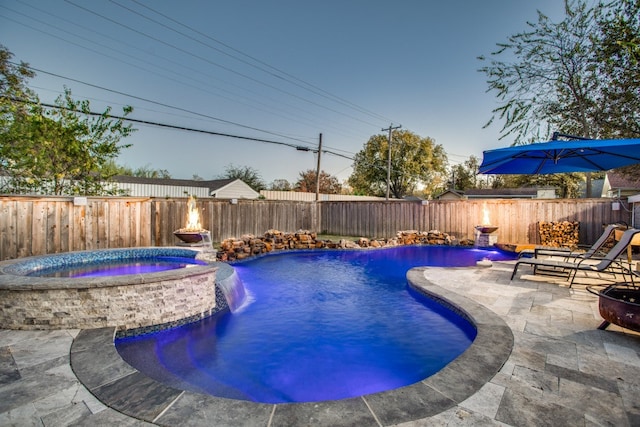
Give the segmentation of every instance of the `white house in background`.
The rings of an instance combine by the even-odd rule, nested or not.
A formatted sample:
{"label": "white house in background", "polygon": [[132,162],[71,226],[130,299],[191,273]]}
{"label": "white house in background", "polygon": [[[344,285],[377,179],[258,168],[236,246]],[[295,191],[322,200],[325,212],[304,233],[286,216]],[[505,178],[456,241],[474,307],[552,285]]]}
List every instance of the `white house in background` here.
{"label": "white house in background", "polygon": [[507,199],[553,199],[557,198],[554,187],[536,187],[534,188],[512,188],[490,189],[470,189],[465,191],[464,194],[468,199],[486,199],[490,198]]}
{"label": "white house in background", "polygon": [[449,189],[435,198],[439,200],[482,199],[556,199],[555,188],[551,187],[540,187],[538,188],[511,188],[489,189],[470,189],[463,191]]}
{"label": "white house in background", "polygon": [[116,176],[112,178],[112,185],[119,190],[124,191],[126,195],[137,197],[185,197],[189,195],[193,195],[199,198],[242,199],[256,199],[260,197],[260,194],[252,189],[248,184],[239,179],[201,180],[168,179],[156,178],[150,178],[127,176]]}
{"label": "white house in background", "polygon": [[625,197],[637,195],[640,191],[640,179],[634,179],[615,172],[608,172],[605,176],[602,193],[602,197]]}
{"label": "white house in background", "polygon": [[[316,200],[316,193],[289,191],[261,190],[260,194],[264,199],[269,200],[303,201],[311,202]],[[383,197],[367,196],[332,194],[327,194],[319,193],[319,201],[374,201],[387,200]]]}
{"label": "white house in background", "polygon": [[632,219],[631,226],[635,228],[640,227],[640,193],[632,196],[628,197],[628,202],[631,207],[631,221]]}

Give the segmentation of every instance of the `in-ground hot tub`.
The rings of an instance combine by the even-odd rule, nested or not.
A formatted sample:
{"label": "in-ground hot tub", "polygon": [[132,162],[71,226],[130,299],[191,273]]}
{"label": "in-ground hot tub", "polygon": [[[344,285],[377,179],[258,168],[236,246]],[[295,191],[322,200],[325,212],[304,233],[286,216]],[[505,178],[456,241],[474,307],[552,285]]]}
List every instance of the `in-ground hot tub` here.
{"label": "in-ground hot tub", "polygon": [[[118,330],[134,329],[156,325],[177,325],[194,321],[212,314],[216,309],[216,280],[217,262],[196,261],[197,251],[181,248],[151,248],[112,249],[76,252],[32,257],[0,262],[0,328],[13,329],[82,329],[114,326]],[[73,269],[90,264],[130,263],[167,258],[182,258],[187,260],[184,266],[156,272],[90,277],[42,277],[34,275],[44,271]]]}

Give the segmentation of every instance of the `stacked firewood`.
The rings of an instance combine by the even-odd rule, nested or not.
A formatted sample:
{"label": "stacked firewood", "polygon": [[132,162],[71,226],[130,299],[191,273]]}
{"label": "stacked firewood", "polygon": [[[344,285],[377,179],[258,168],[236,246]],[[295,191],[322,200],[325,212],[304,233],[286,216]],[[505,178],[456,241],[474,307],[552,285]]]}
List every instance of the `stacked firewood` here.
{"label": "stacked firewood", "polygon": [[575,221],[562,221],[558,222],[539,222],[538,226],[541,245],[552,247],[567,247],[573,249],[578,248],[579,238],[579,222]]}
{"label": "stacked firewood", "polygon": [[360,238],[355,241],[342,239],[338,242],[327,240],[318,240],[317,233],[306,230],[300,230],[294,233],[287,233],[276,230],[268,230],[263,237],[257,237],[251,234],[244,235],[239,238],[233,238],[225,239],[221,244],[216,256],[219,261],[228,261],[241,260],[251,256],[258,255],[276,250],[307,249],[320,249],[324,248],[333,249],[376,248],[404,245],[424,244],[435,245],[448,245],[455,244],[455,238],[445,233],[434,230],[426,232],[420,232],[415,230],[398,232],[396,237],[391,239],[374,239]]}

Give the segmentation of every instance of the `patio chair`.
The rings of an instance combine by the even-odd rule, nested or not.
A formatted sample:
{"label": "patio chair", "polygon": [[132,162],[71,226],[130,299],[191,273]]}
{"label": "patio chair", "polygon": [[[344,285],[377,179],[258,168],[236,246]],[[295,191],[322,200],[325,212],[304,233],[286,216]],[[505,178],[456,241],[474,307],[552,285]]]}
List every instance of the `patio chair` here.
{"label": "patio chair", "polygon": [[[561,261],[536,258],[522,258],[517,261],[512,272],[511,281],[514,278],[520,265],[524,264],[533,266],[535,270],[540,267],[545,268],[545,273],[549,273],[549,270],[558,272],[557,274],[563,273],[569,278],[569,286],[571,287],[578,272],[608,273],[613,274],[618,270],[623,274],[628,273],[631,277],[632,284],[634,281],[634,274],[630,267],[626,267],[618,260],[625,252],[627,248],[636,234],[640,233],[640,229],[636,229],[632,228],[625,231],[620,239],[608,253],[602,258],[593,256],[589,258],[581,258],[573,262],[569,261]],[[594,261],[600,261],[595,264]]]}
{"label": "patio chair", "polygon": [[570,258],[590,258],[597,255],[604,256],[605,252],[602,249],[605,244],[617,228],[622,226],[619,224],[611,224],[606,227],[601,236],[597,239],[595,243],[584,252],[575,252],[568,248],[552,248],[541,246],[536,247],[532,250],[524,251],[520,253],[519,258],[531,255],[537,259],[539,255],[546,256],[555,256],[564,257],[566,262]]}

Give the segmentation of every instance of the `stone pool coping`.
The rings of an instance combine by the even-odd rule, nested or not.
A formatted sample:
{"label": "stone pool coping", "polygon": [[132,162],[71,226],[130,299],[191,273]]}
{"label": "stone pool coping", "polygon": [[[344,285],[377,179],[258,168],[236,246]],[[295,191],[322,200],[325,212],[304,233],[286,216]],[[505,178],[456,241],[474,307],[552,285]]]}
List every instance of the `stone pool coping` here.
{"label": "stone pool coping", "polygon": [[88,329],[80,331],[72,345],[70,355],[72,369],[77,377],[91,393],[106,405],[127,415],[160,425],[206,424],[211,425],[324,425],[328,426],[349,425],[391,425],[430,417],[457,405],[475,393],[495,376],[510,356],[514,343],[514,338],[510,328],[497,314],[470,299],[432,283],[425,275],[430,267],[412,268],[407,274],[408,283],[414,288],[446,304],[456,307],[458,312],[470,319],[476,326],[478,333],[472,345],[460,356],[437,373],[417,383],[401,388],[344,400],[304,403],[266,404],[220,398],[172,388],[151,379],[126,363],[118,354],[114,345],[115,328]]}

